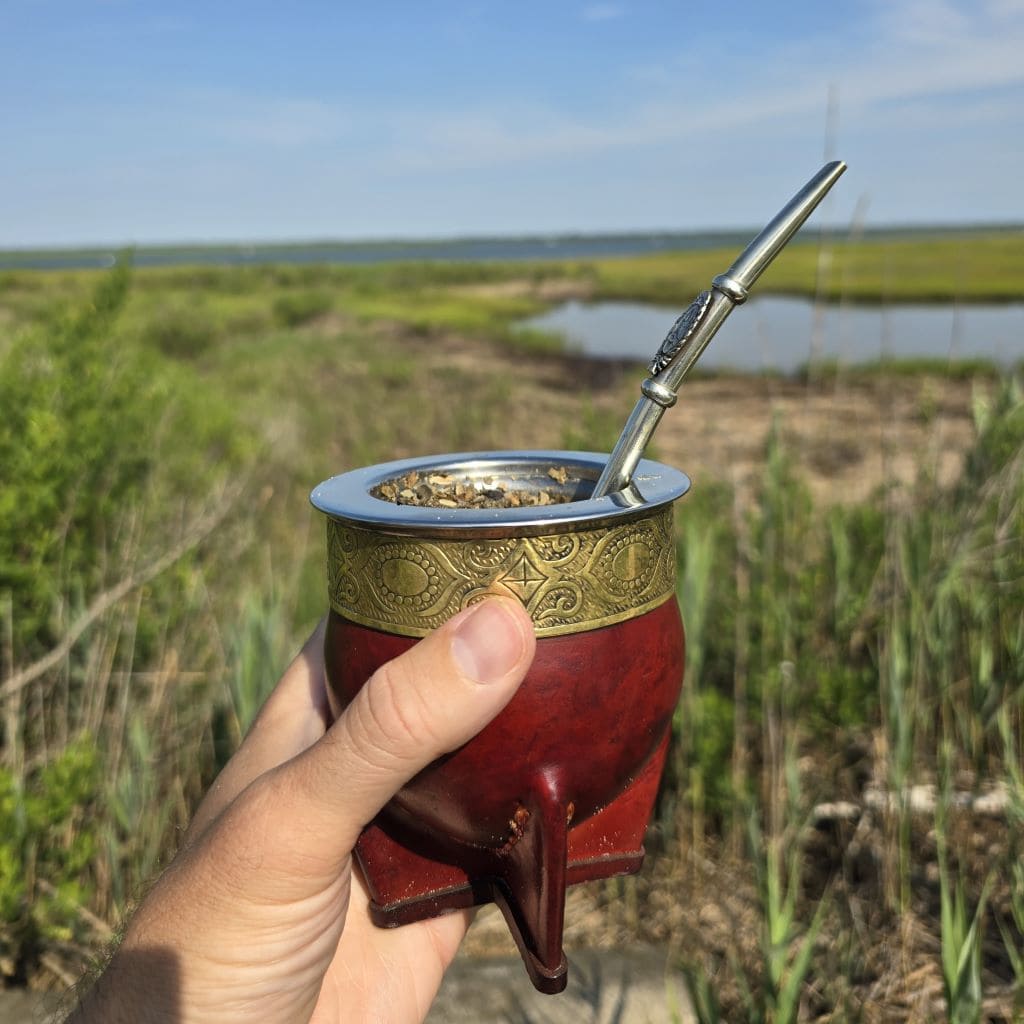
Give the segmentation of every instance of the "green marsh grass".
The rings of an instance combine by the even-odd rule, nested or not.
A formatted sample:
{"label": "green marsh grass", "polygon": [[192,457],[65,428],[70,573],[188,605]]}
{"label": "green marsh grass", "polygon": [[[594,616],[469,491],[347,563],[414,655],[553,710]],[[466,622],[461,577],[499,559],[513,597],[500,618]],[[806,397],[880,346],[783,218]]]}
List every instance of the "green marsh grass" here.
{"label": "green marsh grass", "polygon": [[[977,786],[1005,785],[1018,793],[1024,661],[1024,400],[1011,380],[977,403],[975,437],[961,481],[945,490],[923,471],[913,495],[881,497],[868,505],[815,510],[793,474],[777,436],[770,439],[760,491],[742,516],[727,515],[728,501],[681,503],[679,600],[689,626],[688,677],[676,724],[675,758],[661,823],[695,849],[708,838],[727,850],[750,800],[769,813],[778,757],[765,734],[775,702],[786,696],[786,715],[800,734],[800,749],[787,751],[786,766],[805,761],[824,801],[843,793],[860,802],[864,794],[843,781],[842,756],[871,735],[872,775],[885,794],[880,810],[856,812],[874,834],[875,883],[886,898],[874,911],[880,921],[899,922],[920,902],[925,863],[913,790],[946,772]],[[973,858],[970,849],[958,849],[958,875],[947,863],[953,839],[943,845],[939,862],[941,900],[936,929],[949,1012],[973,1020],[981,978],[999,966],[982,962],[980,888],[988,883],[1009,894],[1002,939],[1017,969],[1022,931],[1018,825],[1011,813],[1003,828],[1013,850],[990,883],[988,858]],[[792,917],[793,878],[810,869],[797,842],[788,848],[789,887],[763,888],[759,912],[766,935],[781,934]],[[759,968],[748,952],[730,1011],[750,1016],[781,1005],[777,968],[758,986]],[[803,820],[794,805],[780,815],[775,804],[778,827],[799,831]],[[865,932],[852,962],[872,962],[872,941]],[[804,921],[817,921],[821,903],[803,907]],[[813,965],[794,963],[820,989]],[[761,878],[768,877],[749,853],[741,856]],[[709,796],[711,782],[718,783],[716,814]],[[1021,979],[1015,970],[1010,980],[1020,993]],[[899,947],[899,928],[888,941]]]}
{"label": "green marsh grass", "polygon": [[778,685],[763,695],[763,724],[767,756],[763,784],[763,811],[753,802],[747,813],[748,855],[753,866],[758,887],[760,928],[759,943],[761,977],[758,994],[740,972],[738,977],[749,1021],[767,1024],[797,1024],[827,903],[822,897],[806,921],[801,919],[801,910],[806,913],[805,901],[801,901],[802,877],[806,867],[799,845],[801,832],[806,828],[807,814],[798,765],[799,738],[794,710],[798,695],[792,679],[795,666],[786,661],[778,666]]}
{"label": "green marsh grass", "polygon": [[949,815],[954,796],[949,767],[951,750],[947,739],[943,744],[939,773],[942,781],[936,806],[934,826],[936,835],[939,882],[941,963],[945,1007],[950,1024],[981,1024],[983,1012],[984,990],[982,972],[982,946],[991,876],[986,878],[972,911],[969,907],[966,872],[952,863],[949,847]]}
{"label": "green marsh grass", "polygon": [[[819,244],[808,240],[793,242],[765,273],[758,285],[758,292],[809,296],[854,302],[1021,302],[1024,276],[1024,231],[991,233],[982,232],[974,237],[873,239],[856,241],[832,238],[829,272],[823,279],[819,274]],[[720,249],[592,261],[596,274],[594,297],[637,300],[671,304],[688,303],[693,294],[706,287],[709,280],[736,259],[734,250]]]}
{"label": "green marsh grass", "polygon": [[283,293],[274,300],[273,312],[276,322],[285,327],[294,327],[299,326],[327,313],[333,308],[333,296],[328,290],[322,289],[294,290]]}

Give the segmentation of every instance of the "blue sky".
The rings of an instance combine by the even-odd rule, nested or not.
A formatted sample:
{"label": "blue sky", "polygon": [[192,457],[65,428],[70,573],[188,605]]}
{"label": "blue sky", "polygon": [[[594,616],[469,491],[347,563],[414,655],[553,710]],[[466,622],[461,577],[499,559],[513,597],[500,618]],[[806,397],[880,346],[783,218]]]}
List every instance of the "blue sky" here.
{"label": "blue sky", "polygon": [[830,122],[833,152],[851,164],[825,212],[837,224],[1024,221],[1024,0],[834,0],[830,2],[532,2],[235,2],[231,0],[0,0],[0,247],[161,241],[403,237],[746,227],[760,225],[822,162]]}

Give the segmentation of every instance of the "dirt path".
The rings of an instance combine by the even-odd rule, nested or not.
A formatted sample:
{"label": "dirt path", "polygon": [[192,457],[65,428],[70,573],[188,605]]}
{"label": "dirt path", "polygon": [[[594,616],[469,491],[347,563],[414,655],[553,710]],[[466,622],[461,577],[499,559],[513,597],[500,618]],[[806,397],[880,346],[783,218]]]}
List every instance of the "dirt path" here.
{"label": "dirt path", "polygon": [[[685,470],[695,481],[724,479],[742,489],[755,483],[763,466],[766,445],[773,423],[778,425],[789,453],[802,471],[817,502],[850,503],[866,500],[884,484],[908,485],[925,471],[946,485],[956,479],[973,435],[971,407],[973,389],[991,390],[992,384],[927,376],[834,378],[808,383],[778,377],[739,375],[690,379],[683,385],[678,405],[667,413],[655,437],[656,457]],[[561,447],[567,434],[600,433],[610,446],[638,396],[643,367],[564,356],[529,357],[478,341],[450,337],[433,341],[423,357],[438,370],[451,366],[468,379],[495,377],[505,382],[510,396],[506,423],[508,446],[532,448]]]}

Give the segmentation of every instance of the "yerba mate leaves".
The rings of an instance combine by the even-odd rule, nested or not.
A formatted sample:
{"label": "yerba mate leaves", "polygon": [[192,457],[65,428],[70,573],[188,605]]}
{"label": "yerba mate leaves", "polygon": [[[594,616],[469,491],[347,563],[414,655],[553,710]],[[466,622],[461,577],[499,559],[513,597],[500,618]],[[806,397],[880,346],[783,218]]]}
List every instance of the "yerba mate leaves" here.
{"label": "yerba mate leaves", "polygon": [[[488,476],[476,481],[447,474],[423,474],[413,471],[404,476],[381,484],[372,492],[375,497],[400,505],[441,508],[514,508],[569,503],[570,496],[556,489],[514,487]],[[566,467],[550,467],[546,475],[557,484],[567,484],[569,477]]]}

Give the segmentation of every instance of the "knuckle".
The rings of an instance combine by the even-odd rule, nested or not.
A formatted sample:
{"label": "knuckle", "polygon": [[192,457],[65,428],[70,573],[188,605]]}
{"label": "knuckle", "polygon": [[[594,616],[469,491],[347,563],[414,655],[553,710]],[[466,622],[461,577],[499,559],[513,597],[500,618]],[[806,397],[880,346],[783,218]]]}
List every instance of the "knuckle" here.
{"label": "knuckle", "polygon": [[248,785],[235,799],[229,807],[229,815],[232,820],[239,819],[263,829],[270,822],[274,821],[278,813],[287,780],[280,771],[272,770],[260,776]]}
{"label": "knuckle", "polygon": [[416,756],[425,748],[433,748],[439,740],[431,711],[421,690],[401,665],[391,662],[378,669],[361,692],[353,707],[358,706],[358,734],[380,753],[402,761]]}

